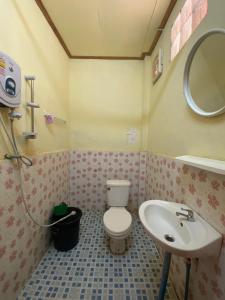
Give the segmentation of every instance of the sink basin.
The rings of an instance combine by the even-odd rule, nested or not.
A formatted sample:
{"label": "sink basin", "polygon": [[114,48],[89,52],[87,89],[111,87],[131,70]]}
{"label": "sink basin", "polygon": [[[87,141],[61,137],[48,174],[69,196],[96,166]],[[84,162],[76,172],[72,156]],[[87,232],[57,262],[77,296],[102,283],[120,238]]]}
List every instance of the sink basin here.
{"label": "sink basin", "polygon": [[191,209],[188,206],[178,203],[159,200],[148,200],[140,205],[139,212],[140,220],[153,239],[159,243],[166,251],[183,257],[196,258],[219,255],[222,242],[222,235],[219,233],[195,212],[194,213],[195,222],[188,221],[184,216],[176,216],[176,212],[181,212],[187,214],[180,208]]}

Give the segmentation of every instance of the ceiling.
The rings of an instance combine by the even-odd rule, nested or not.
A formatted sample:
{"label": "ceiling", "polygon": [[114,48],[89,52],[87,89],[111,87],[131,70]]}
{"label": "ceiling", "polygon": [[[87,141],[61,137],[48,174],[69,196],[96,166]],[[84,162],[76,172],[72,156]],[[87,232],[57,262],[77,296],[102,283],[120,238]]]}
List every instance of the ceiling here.
{"label": "ceiling", "polygon": [[156,36],[160,35],[159,27],[162,26],[162,22],[171,11],[176,1],[166,0],[36,0],[47,20],[52,27],[62,45],[69,56],[73,58],[80,57],[92,57],[143,58],[145,52],[149,52],[150,47],[155,41]]}

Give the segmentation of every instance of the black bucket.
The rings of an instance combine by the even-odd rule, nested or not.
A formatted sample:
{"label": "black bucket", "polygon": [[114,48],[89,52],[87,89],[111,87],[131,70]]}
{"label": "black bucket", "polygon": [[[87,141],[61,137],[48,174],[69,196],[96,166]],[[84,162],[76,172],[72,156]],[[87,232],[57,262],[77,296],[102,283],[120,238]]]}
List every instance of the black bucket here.
{"label": "black bucket", "polygon": [[[51,228],[51,232],[55,249],[56,249],[60,251],[66,251],[70,250],[76,246],[79,240],[79,236],[80,220],[82,216],[82,212],[79,208],[73,207],[69,207],[68,210],[68,214],[75,210],[76,214],[71,216],[64,220],[56,224]],[[52,219],[53,223],[54,222],[65,216],[54,216],[53,214]]]}

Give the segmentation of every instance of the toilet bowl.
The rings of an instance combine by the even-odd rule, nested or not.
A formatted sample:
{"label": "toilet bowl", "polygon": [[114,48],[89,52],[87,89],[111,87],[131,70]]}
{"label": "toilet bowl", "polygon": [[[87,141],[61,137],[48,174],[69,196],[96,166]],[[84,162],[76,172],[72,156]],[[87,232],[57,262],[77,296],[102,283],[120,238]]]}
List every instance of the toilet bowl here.
{"label": "toilet bowl", "polygon": [[132,219],[132,218],[129,212],[123,207],[111,207],[110,209],[105,212],[103,219],[105,229],[109,236],[113,238],[120,239],[126,238],[129,234],[131,229]]}
{"label": "toilet bowl", "polygon": [[131,231],[132,219],[131,214],[127,211],[125,207],[128,203],[129,191],[130,182],[126,180],[107,180],[107,200],[109,208],[105,213],[103,217],[103,221],[104,227],[106,232],[109,237],[109,243],[110,249],[113,254],[121,254],[125,252],[127,247],[127,239]]}

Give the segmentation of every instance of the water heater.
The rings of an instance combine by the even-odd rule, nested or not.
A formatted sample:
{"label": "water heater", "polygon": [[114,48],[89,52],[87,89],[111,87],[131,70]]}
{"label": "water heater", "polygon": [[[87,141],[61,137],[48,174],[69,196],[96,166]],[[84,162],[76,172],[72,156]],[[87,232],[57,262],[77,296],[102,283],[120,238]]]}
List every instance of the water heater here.
{"label": "water heater", "polygon": [[16,107],[20,105],[21,97],[21,72],[20,68],[16,62],[11,58],[7,55],[1,52],[0,53],[0,105],[3,106],[12,107],[10,108]]}

